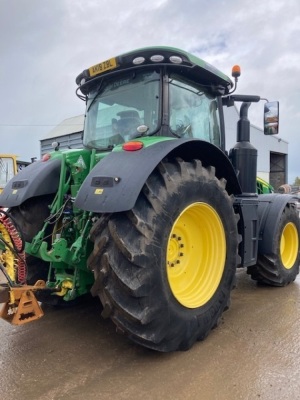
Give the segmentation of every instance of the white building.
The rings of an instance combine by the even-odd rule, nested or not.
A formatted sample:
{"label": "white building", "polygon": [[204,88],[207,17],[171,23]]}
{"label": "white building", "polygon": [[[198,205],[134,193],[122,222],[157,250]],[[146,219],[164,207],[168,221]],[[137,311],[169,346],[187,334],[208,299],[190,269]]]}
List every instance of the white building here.
{"label": "white building", "polygon": [[[263,130],[251,124],[250,131],[250,140],[252,145],[258,150],[257,175],[271,184],[276,189],[283,184],[287,183],[288,175],[288,142],[282,139],[277,135],[272,136],[264,134]],[[236,142],[237,122],[239,118],[239,113],[236,107],[224,107],[225,126],[226,134],[226,149],[227,151],[234,146]]]}

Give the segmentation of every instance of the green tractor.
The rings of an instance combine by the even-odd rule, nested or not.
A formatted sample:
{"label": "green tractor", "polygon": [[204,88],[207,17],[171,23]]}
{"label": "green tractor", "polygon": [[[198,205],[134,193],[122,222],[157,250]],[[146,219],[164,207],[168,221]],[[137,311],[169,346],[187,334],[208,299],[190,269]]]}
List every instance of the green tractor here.
{"label": "green tractor", "polygon": [[[152,47],[133,51],[100,63],[82,72],[76,79],[78,97],[87,102],[83,139],[84,149],[62,150],[56,145],[55,150],[22,171],[8,183],[0,197],[1,212],[0,227],[0,267],[8,282],[1,285],[0,298],[4,304],[1,317],[14,324],[22,324],[39,318],[44,314],[39,303],[58,304],[69,303],[90,292],[99,297],[103,307],[102,316],[110,318],[121,333],[142,346],[164,352],[189,349],[195,341],[204,339],[218,323],[224,310],[229,307],[231,290],[235,287],[236,268],[245,267],[254,280],[268,285],[284,286],[295,280],[299,270],[300,254],[299,249],[300,223],[296,210],[296,199],[291,195],[257,194],[256,178],[257,168],[257,150],[250,144],[250,123],[247,116],[250,104],[261,100],[259,96],[233,94],[240,74],[238,67],[233,69],[234,81],[204,61],[182,50],[166,47]],[[236,144],[229,154],[225,151],[225,134],[223,108],[233,106],[235,102],[241,102]],[[278,102],[266,102],[265,107],[265,134],[278,133]]]}

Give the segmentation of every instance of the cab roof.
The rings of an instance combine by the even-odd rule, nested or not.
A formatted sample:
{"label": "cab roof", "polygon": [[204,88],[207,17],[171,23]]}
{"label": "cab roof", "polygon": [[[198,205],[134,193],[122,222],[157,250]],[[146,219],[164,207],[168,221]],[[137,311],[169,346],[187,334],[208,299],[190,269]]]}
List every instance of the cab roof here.
{"label": "cab roof", "polygon": [[172,70],[197,82],[217,88],[221,94],[228,94],[233,85],[231,79],[216,68],[210,64],[192,54],[177,48],[162,46],[149,47],[137,49],[98,63],[85,70],[76,77],[76,82],[80,89],[84,94],[88,92],[90,84],[101,77],[133,69],[146,68],[150,66],[163,66],[168,67]]}

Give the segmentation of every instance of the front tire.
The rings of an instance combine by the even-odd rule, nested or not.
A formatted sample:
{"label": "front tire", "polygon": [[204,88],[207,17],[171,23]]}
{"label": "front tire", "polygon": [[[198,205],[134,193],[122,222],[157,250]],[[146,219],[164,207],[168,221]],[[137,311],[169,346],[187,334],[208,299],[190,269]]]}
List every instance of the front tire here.
{"label": "front tire", "polygon": [[[19,206],[11,208],[9,212],[16,224],[17,230],[21,232],[23,237],[26,242],[31,242],[35,235],[42,229],[45,220],[50,214],[48,205],[52,203],[53,196],[45,196],[34,197],[27,200]],[[47,280],[48,271],[49,267],[49,263],[42,260],[36,257],[26,254],[27,276],[27,284],[34,285],[39,280]]]}
{"label": "front tire", "polygon": [[280,287],[285,286],[294,281],[299,272],[300,256],[300,220],[297,212],[295,208],[292,204],[287,204],[282,213],[280,221],[274,234],[273,245],[272,250],[270,254],[259,254],[258,257],[257,264],[248,268],[247,272],[253,280],[267,285]]}
{"label": "front tire", "polygon": [[101,216],[91,231],[91,238],[94,242],[94,249],[88,261],[89,267],[94,271],[95,283],[92,289],[92,293],[99,296],[104,308],[102,316],[109,316],[120,331],[128,335],[131,340],[149,348],[165,352],[189,349],[196,340],[204,339],[212,328],[217,325],[223,311],[229,306],[230,292],[233,286],[238,256],[238,237],[237,226],[238,216],[234,214],[232,202],[225,189],[226,181],[216,179],[213,166],[205,169],[197,159],[188,163],[178,159],[171,162],[165,161],[161,162],[148,179],[132,211]]}

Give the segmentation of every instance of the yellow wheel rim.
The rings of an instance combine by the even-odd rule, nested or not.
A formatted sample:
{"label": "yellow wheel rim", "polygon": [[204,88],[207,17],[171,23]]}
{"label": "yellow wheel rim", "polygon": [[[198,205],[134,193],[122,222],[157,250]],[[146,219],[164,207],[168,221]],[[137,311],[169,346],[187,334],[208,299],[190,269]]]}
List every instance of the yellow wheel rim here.
{"label": "yellow wheel rim", "polygon": [[184,209],[176,220],[173,226],[168,240],[167,257],[167,275],[169,284],[172,292],[179,303],[188,308],[196,308],[202,306],[210,300],[216,291],[220,283],[224,270],[226,255],[226,241],[224,228],[221,220],[215,209],[208,204],[199,202],[190,205]]}
{"label": "yellow wheel rim", "polygon": [[296,261],[299,249],[299,243],[298,232],[296,227],[294,223],[290,222],[285,225],[282,233],[280,243],[280,253],[281,259],[283,266],[287,269],[291,269]]}

